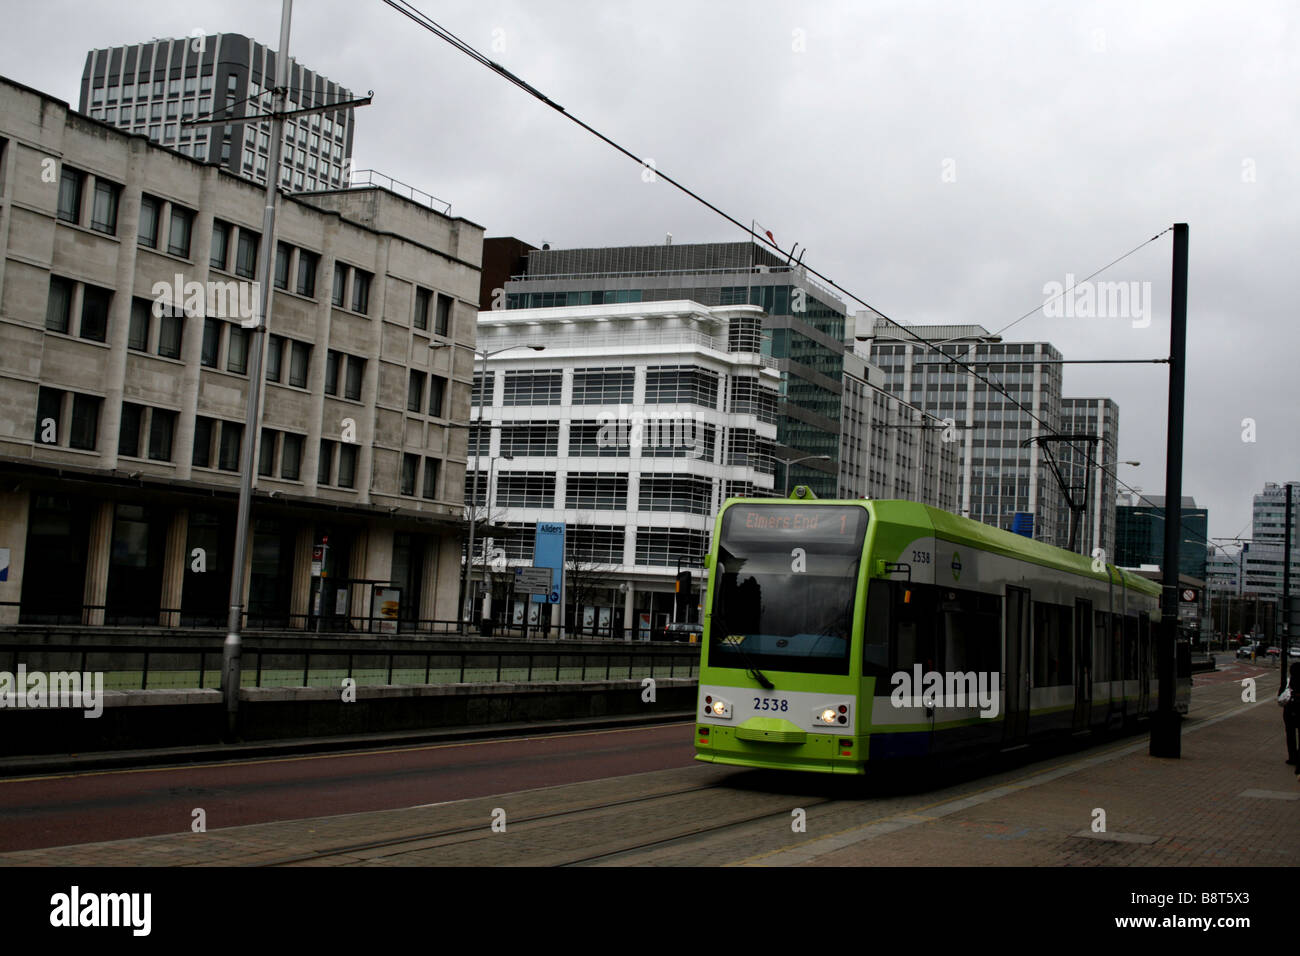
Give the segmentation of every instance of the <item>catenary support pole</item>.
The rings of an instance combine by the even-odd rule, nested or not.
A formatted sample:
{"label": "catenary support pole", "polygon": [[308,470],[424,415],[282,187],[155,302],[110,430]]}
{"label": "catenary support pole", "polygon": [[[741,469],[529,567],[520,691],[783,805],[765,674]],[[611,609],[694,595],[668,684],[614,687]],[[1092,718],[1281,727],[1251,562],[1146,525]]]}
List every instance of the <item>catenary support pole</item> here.
{"label": "catenary support pole", "polygon": [[1179,596],[1179,556],[1182,524],[1181,501],[1183,458],[1188,262],[1188,224],[1178,223],[1174,227],[1171,297],[1171,318],[1165,496],[1165,528],[1160,638],[1158,646],[1158,705],[1151,729],[1149,751],[1152,756],[1176,758],[1181,756],[1180,718],[1175,708],[1176,684],[1176,646],[1178,631]]}

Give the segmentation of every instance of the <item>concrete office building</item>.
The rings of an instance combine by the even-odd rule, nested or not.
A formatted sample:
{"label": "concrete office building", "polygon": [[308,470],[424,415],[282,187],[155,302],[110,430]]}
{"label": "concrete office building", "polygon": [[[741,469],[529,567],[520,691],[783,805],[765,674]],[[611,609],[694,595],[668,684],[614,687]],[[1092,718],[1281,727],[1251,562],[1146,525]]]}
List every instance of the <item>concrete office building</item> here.
{"label": "concrete office building", "polygon": [[[1058,447],[1059,465],[1075,501],[1082,504],[1084,509],[1079,522],[1075,552],[1090,555],[1101,548],[1107,562],[1116,562],[1116,524],[1115,511],[1118,459],[1118,429],[1119,409],[1115,402],[1106,398],[1062,398],[1061,433],[1067,435],[1090,436],[1094,442],[1061,443]],[[1065,532],[1068,547],[1069,524]],[[1067,508],[1067,522],[1072,518]]]}
{"label": "concrete office building", "polygon": [[846,346],[842,404],[839,498],[897,498],[922,502],[951,512],[956,510],[959,487],[959,443],[956,432],[950,432],[946,441],[944,424],[884,389],[884,371],[871,363],[865,353]]}
{"label": "concrete office building", "polygon": [[[827,459],[790,466],[789,485],[807,484],[821,497],[834,497],[838,484],[845,306],[832,292],[811,279],[804,270],[752,242],[526,250],[526,272],[505,282],[504,306],[509,309],[688,300],[707,306],[758,305],[766,314],[754,331],[755,347],[773,359],[782,381],[777,417],[776,455],[783,460],[825,455]],[[778,464],[775,478],[778,489],[786,484],[786,466]]]}
{"label": "concrete office building", "polygon": [[[237,118],[271,111],[270,89],[274,86],[276,52],[241,34],[228,33],[158,40],[88,52],[81,82],[79,111],[197,159],[222,166],[235,174],[265,185],[269,155],[270,121],[190,128],[181,124],[186,120],[216,118],[228,108]],[[343,188],[348,185],[354,133],[354,113],[351,107],[335,111],[294,117],[285,122],[280,178],[284,187],[296,192]],[[353,93],[291,59],[286,110],[322,106],[354,99]]]}
{"label": "concrete office building", "polygon": [[[0,580],[0,622],[128,623],[178,626],[223,624],[226,614],[252,334],[242,323],[254,316],[264,192],[250,181],[71,111],[67,104],[8,81],[0,81],[0,441],[0,546],[8,554],[7,580]],[[374,584],[398,586],[406,623],[457,618],[466,444],[482,228],[374,188],[282,199],[277,224],[273,301],[265,357],[264,393],[245,601],[253,624],[299,627],[316,622],[313,550],[329,538],[323,569],[329,586],[318,612],[339,626],[364,626]],[[466,346],[431,350],[430,341]]]}
{"label": "concrete office building", "polygon": [[[507,593],[511,567],[532,564],[537,522],[566,523],[566,628],[605,634],[645,634],[671,620],[677,568],[693,571],[697,596],[714,518],[726,497],[771,494],[780,372],[757,345],[763,310],[747,305],[707,307],[690,301],[657,301],[480,312],[477,343],[485,353],[510,348],[479,363],[475,420],[467,497],[482,509],[489,530],[481,554],[504,586],[495,592],[497,621],[520,625],[531,604]],[[485,574],[483,558],[476,552],[475,581]],[[544,345],[541,352],[513,346]]]}
{"label": "concrete office building", "polygon": [[1262,492],[1253,497],[1252,520],[1252,537],[1245,559],[1245,591],[1276,599],[1282,595],[1285,533],[1285,484],[1291,484],[1293,503],[1291,553],[1291,581],[1292,595],[1300,593],[1300,480],[1282,484],[1267,482]]}
{"label": "concrete office building", "polygon": [[888,320],[863,316],[856,333],[858,340],[870,339],[870,359],[884,371],[884,386],[890,393],[940,419],[951,419],[960,435],[961,473],[957,505],[959,514],[1008,530],[1015,530],[1017,515],[1032,516],[1032,538],[1063,547],[1068,541],[1068,514],[1058,482],[1045,463],[1040,448],[1023,443],[1042,434],[1060,434],[1062,420],[1061,365],[1049,363],[1062,357],[1049,343],[1007,343],[978,325],[910,326],[910,330],[1001,385],[1033,414],[1021,410],[1006,396],[919,342]]}

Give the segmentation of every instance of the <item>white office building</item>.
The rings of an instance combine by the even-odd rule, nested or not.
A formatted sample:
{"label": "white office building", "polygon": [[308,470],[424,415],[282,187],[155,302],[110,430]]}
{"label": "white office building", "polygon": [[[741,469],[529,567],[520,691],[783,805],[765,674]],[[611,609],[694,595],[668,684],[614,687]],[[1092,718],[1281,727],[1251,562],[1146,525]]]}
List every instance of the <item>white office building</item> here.
{"label": "white office building", "polygon": [[[479,313],[474,405],[466,499],[476,504],[484,530],[475,551],[475,594],[486,573],[493,579],[492,596],[479,605],[501,626],[538,622],[536,603],[512,592],[513,567],[531,565],[537,522],[562,522],[566,525],[565,631],[643,637],[674,619],[674,580],[679,569],[693,571],[693,595],[686,617],[695,620],[714,515],[727,497],[771,494],[779,376],[772,359],[759,351],[763,309],[749,305],[707,307],[688,300],[488,311]],[[551,607],[552,625],[560,625],[559,607]]]}

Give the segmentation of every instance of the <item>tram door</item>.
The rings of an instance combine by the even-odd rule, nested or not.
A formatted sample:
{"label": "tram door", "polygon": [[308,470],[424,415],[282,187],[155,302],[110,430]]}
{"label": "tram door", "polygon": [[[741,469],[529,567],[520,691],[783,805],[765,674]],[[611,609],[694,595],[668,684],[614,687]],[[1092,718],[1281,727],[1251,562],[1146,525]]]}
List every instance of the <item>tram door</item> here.
{"label": "tram door", "polygon": [[1003,683],[1005,690],[1004,746],[1013,746],[1024,741],[1028,729],[1029,701],[1030,595],[1026,589],[1008,586],[1005,605],[1005,668]]}
{"label": "tram door", "polygon": [[1073,730],[1078,731],[1087,729],[1091,714],[1092,698],[1092,648],[1093,616],[1092,601],[1077,598],[1075,608],[1074,633],[1076,638],[1075,657],[1075,669],[1073,680],[1075,691],[1073,725]]}

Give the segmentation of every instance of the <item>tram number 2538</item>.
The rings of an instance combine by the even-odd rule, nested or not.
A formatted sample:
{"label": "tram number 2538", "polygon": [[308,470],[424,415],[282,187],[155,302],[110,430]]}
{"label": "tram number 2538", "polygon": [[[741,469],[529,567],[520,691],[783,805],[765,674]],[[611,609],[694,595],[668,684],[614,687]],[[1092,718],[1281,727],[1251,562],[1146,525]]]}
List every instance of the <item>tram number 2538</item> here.
{"label": "tram number 2538", "polygon": [[760,711],[775,711],[788,712],[788,700],[784,699],[754,697],[754,709]]}
{"label": "tram number 2538", "polygon": [[912,553],[912,562],[916,564],[927,564],[932,563],[931,552],[927,551],[913,550]]}

